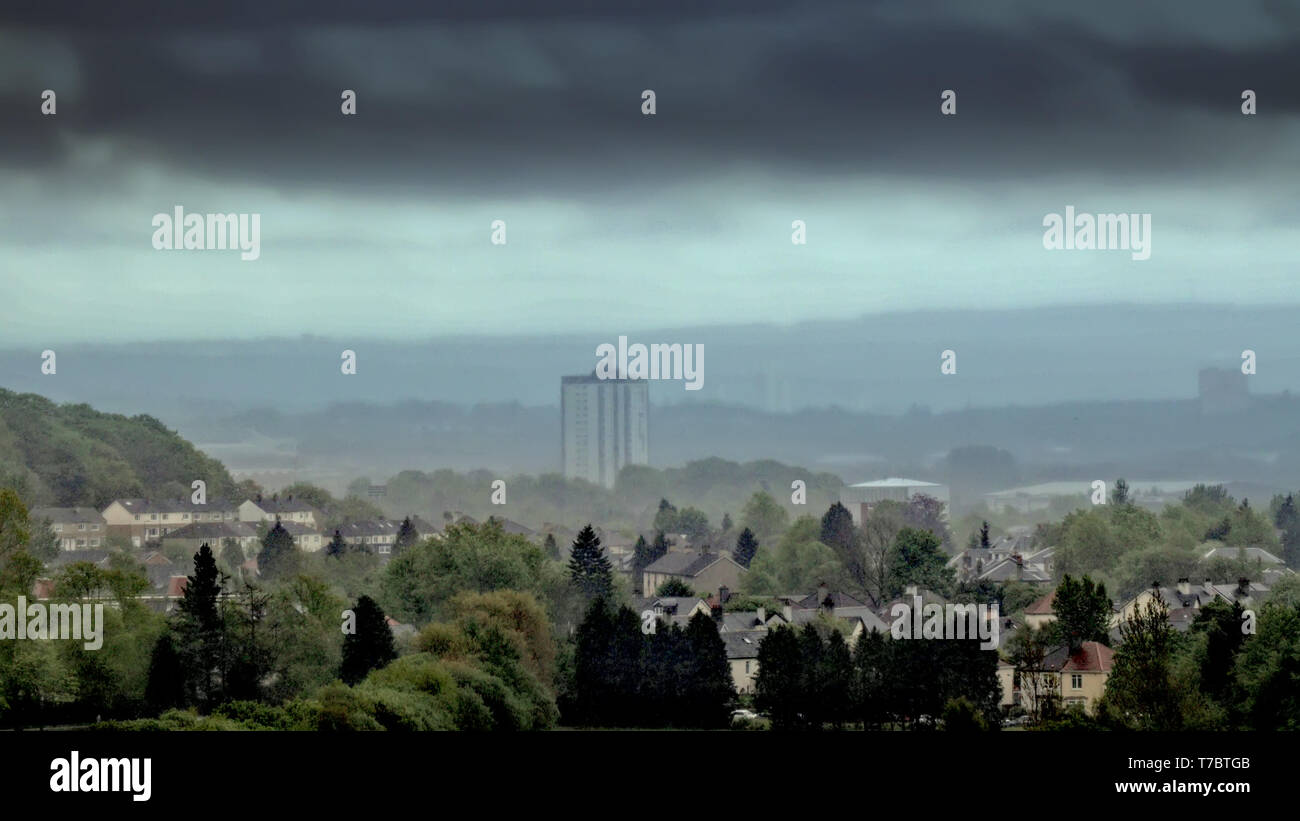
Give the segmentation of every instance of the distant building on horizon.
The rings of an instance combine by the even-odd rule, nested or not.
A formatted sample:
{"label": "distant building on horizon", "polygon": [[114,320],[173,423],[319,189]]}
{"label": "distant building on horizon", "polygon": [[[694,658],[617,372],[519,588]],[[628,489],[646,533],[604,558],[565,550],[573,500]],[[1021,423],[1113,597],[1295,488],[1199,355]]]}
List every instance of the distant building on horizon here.
{"label": "distant building on horizon", "polygon": [[565,478],[579,478],[612,489],[619,472],[624,466],[648,464],[649,385],[647,380],[599,379],[593,374],[580,376],[563,376],[561,380],[561,455]]}
{"label": "distant building on horizon", "polygon": [[870,514],[871,509],[880,501],[895,501],[905,503],[915,496],[922,495],[930,496],[943,502],[945,515],[950,501],[947,485],[911,479],[891,477],[885,479],[858,483],[848,486],[841,491],[841,504],[848,508],[855,523],[861,525]]}

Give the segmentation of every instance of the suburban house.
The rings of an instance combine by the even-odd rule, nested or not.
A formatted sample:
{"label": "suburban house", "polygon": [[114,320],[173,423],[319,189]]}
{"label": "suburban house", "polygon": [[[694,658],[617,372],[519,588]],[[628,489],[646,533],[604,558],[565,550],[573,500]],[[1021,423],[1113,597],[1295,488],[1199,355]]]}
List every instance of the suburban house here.
{"label": "suburban house", "polygon": [[755,689],[755,683],[758,670],[758,646],[768,631],[764,629],[743,631],[725,632],[720,635],[725,644],[727,657],[735,690],[741,694],[752,694]]}
{"label": "suburban house", "polygon": [[[1044,700],[1048,696],[1058,698],[1063,707],[1078,706],[1090,713],[1095,713],[1097,701],[1104,695],[1106,681],[1113,666],[1113,650],[1106,645],[1093,641],[1085,641],[1073,652],[1064,644],[1045,654],[1040,671],[1034,671],[1041,676],[1040,686],[1044,689],[1038,700]],[[1019,705],[1034,713],[1044,704],[1034,704],[1035,697],[1029,685],[1022,686],[1026,675],[1018,670],[1007,659],[999,659],[997,674],[1001,690],[1001,707]]]}
{"label": "suburban house", "polygon": [[57,538],[61,550],[94,549],[106,546],[108,533],[106,521],[100,512],[92,508],[76,507],[48,507],[46,508],[33,508],[30,512],[30,518],[34,521],[48,521]]}
{"label": "suburban house", "polygon": [[1079,650],[1070,654],[1060,668],[1060,683],[1061,697],[1065,706],[1079,706],[1089,713],[1095,712],[1097,702],[1104,693],[1106,683],[1113,665],[1113,650],[1108,646],[1093,641],[1083,642]]}
{"label": "suburban house", "polygon": [[313,527],[299,522],[281,520],[279,524],[292,536],[296,547],[301,550],[309,552],[319,551],[326,543],[320,531]]}
{"label": "suburban house", "polygon": [[1024,621],[1026,625],[1034,629],[1041,629],[1057,619],[1053,609],[1054,603],[1055,591],[1036,600],[1026,607],[1024,611]]}
{"label": "suburban house", "polygon": [[186,555],[196,553],[203,544],[207,544],[216,556],[220,556],[228,540],[232,541],[247,555],[255,554],[261,549],[256,529],[252,524],[236,521],[196,522],[175,529],[162,536],[161,541],[164,547],[182,550]]}
{"label": "suburban house", "polygon": [[1170,623],[1181,632],[1187,630],[1201,607],[1217,599],[1231,604],[1239,602],[1245,607],[1262,599],[1269,589],[1267,585],[1252,582],[1245,578],[1238,579],[1236,584],[1217,584],[1208,580],[1199,584],[1192,584],[1187,578],[1179,579],[1176,587],[1156,587],[1145,589],[1119,606],[1111,621],[1111,627],[1115,629],[1146,607],[1158,595],[1168,608]]}
{"label": "suburban house", "polygon": [[748,571],[727,554],[707,552],[695,553],[685,553],[669,552],[646,567],[643,573],[643,590],[652,593],[662,584],[671,579],[677,579],[697,593],[716,593],[721,587],[738,588],[741,577]]}
{"label": "suburban house", "polygon": [[254,523],[260,521],[272,522],[278,518],[281,522],[293,522],[315,528],[321,528],[324,523],[324,516],[318,509],[301,500],[295,500],[291,495],[282,500],[277,498],[267,499],[260,497],[248,500],[238,506],[238,517],[240,521]]}
{"label": "suburban house", "polygon": [[382,555],[390,555],[400,527],[400,522],[381,519],[379,520],[366,520],[344,524],[338,529],[344,542],[350,545],[363,547],[370,552]]}
{"label": "suburban house", "polygon": [[173,500],[156,502],[144,499],[118,499],[110,503],[102,512],[109,536],[119,536],[129,539],[134,546],[139,547],[150,541],[157,541],[172,531],[195,522],[230,522],[236,519],[235,509],[225,500],[215,499],[205,504],[199,504],[186,500]]}

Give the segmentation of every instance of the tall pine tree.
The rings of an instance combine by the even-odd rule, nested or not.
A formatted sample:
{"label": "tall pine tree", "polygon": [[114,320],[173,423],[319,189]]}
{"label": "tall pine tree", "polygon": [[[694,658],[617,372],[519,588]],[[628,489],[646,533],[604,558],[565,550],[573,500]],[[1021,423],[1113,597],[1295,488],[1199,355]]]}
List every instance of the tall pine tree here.
{"label": "tall pine tree", "polygon": [[609,598],[613,590],[613,578],[612,567],[601,546],[600,541],[591,525],[587,524],[579,533],[573,542],[569,564],[570,578],[586,598],[591,599],[598,597]]}
{"label": "tall pine tree", "polygon": [[748,568],[755,557],[759,544],[757,539],[749,527],[745,527],[738,538],[734,552],[734,560],[743,567]]}
{"label": "tall pine tree", "polygon": [[396,536],[392,550],[392,555],[395,556],[401,555],[404,551],[418,543],[419,539],[416,531],[408,515],[403,521]]}
{"label": "tall pine tree", "polygon": [[274,527],[269,530],[263,540],[263,548],[258,557],[258,571],[265,579],[278,579],[291,574],[297,569],[297,550],[293,537],[286,529],[281,522],[277,519]]}
{"label": "tall pine tree", "polygon": [[384,613],[377,603],[367,595],[361,595],[353,609],[355,620],[355,631],[344,636],[340,676],[345,683],[352,685],[359,683],[372,670],[382,668],[397,657],[393,637]]}

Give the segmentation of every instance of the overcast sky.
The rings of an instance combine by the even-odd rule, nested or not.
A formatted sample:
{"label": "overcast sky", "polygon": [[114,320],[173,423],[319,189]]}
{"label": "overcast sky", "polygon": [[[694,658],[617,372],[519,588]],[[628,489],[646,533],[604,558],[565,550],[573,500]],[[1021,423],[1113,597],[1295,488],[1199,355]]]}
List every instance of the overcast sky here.
{"label": "overcast sky", "polygon": [[[649,327],[841,318],[895,309],[1001,307],[1118,301],[1296,303],[1300,209],[1300,8],[1286,0],[1225,2],[868,2],[491,0],[218,4],[223,12],[247,5],[243,24],[176,2],[135,2],[130,12],[86,0],[71,25],[41,2],[0,11],[0,345],[319,333],[385,335],[589,331],[604,338]],[[1152,214],[1152,258],[1135,262],[1127,252],[1047,252],[1041,243],[1045,213],[1085,210]],[[188,211],[261,214],[261,259],[242,262],[236,252],[154,251],[152,216],[180,204]],[[957,91],[957,116],[940,115],[940,91]],[[1258,115],[1242,116],[1240,92],[1258,92]],[[339,112],[343,88],[358,93],[356,117]],[[58,92],[56,116],[39,113],[44,88]],[[508,245],[490,244],[490,223],[506,220]],[[791,245],[791,221],[806,221],[808,245]],[[641,115],[641,90],[657,92],[657,114]]]}

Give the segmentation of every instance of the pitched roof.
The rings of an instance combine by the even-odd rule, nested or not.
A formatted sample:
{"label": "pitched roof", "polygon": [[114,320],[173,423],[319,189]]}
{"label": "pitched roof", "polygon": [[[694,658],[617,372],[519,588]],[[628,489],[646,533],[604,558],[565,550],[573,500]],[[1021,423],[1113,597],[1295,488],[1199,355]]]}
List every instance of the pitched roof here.
{"label": "pitched roof", "polygon": [[1051,615],[1055,613],[1053,608],[1055,593],[1054,591],[1036,600],[1026,607],[1024,611],[1025,615]]}
{"label": "pitched roof", "polygon": [[645,568],[645,572],[689,577],[693,577],[720,561],[726,560],[734,562],[730,557],[723,554],[707,552],[698,553],[688,552],[674,552],[670,551]]}
{"label": "pitched roof", "polygon": [[182,527],[169,531],[162,540],[185,539],[200,539],[251,538],[257,535],[255,528],[249,523],[234,521],[214,521],[210,522],[193,522]]}
{"label": "pitched roof", "polygon": [[119,504],[133,514],[143,514],[185,512],[233,511],[237,507],[224,499],[217,498],[209,500],[204,504],[195,503],[188,499],[163,500],[159,501],[137,498],[129,499],[114,499],[105,509],[115,503]]}
{"label": "pitched roof", "polygon": [[78,507],[40,507],[31,509],[29,517],[33,520],[49,519],[52,523],[104,523],[104,519],[101,513],[94,508]]}
{"label": "pitched roof", "polygon": [[1075,653],[1071,654],[1060,670],[1064,673],[1073,672],[1109,672],[1113,665],[1113,650],[1106,645],[1093,641],[1085,641]]}
{"label": "pitched roof", "polygon": [[[867,604],[843,592],[831,592],[828,596],[832,601],[834,607],[863,607]],[[794,604],[795,607],[803,609],[816,609],[822,607],[822,602],[818,597],[818,592],[814,591]]]}
{"label": "pitched roof", "polygon": [[1249,561],[1260,561],[1265,564],[1275,565],[1283,563],[1282,559],[1268,551],[1257,547],[1232,547],[1223,546],[1210,549],[1202,557],[1202,562],[1219,558],[1234,561],[1241,559]]}
{"label": "pitched roof", "polygon": [[726,655],[728,659],[746,659],[757,658],[759,645],[768,630],[748,630],[722,633],[721,637],[726,645]]}

